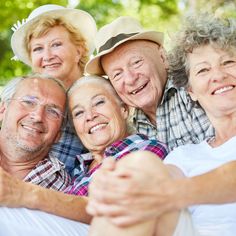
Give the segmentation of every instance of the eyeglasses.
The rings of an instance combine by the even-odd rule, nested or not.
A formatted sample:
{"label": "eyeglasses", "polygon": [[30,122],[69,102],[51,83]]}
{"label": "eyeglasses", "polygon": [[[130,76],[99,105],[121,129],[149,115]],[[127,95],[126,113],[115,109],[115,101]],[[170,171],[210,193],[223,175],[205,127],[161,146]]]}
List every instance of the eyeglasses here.
{"label": "eyeglasses", "polygon": [[58,107],[54,104],[45,104],[42,102],[37,98],[33,96],[23,96],[25,97],[14,98],[8,99],[10,100],[14,100],[18,101],[21,106],[26,110],[30,112],[35,111],[38,106],[44,106],[46,116],[50,119],[60,119],[64,117],[64,115],[60,108]]}

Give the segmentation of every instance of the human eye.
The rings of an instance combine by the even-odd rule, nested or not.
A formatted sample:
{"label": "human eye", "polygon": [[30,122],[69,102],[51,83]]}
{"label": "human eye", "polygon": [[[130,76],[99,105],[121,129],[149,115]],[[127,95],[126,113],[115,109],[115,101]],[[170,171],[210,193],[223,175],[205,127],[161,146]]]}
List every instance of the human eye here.
{"label": "human eye", "polygon": [[63,113],[61,112],[59,108],[54,107],[50,106],[47,106],[46,109],[47,115],[51,118],[58,119],[62,117],[63,117]]}
{"label": "human eye", "polygon": [[95,101],[94,102],[94,106],[99,106],[105,103],[105,98],[100,98]]}
{"label": "human eye", "polygon": [[196,75],[200,75],[209,71],[209,68],[203,67],[205,68],[201,68],[196,71]]}
{"label": "human eye", "polygon": [[137,68],[143,64],[143,59],[142,58],[138,58],[134,60],[133,60],[131,64],[134,68]]}
{"label": "human eye", "polygon": [[112,75],[111,79],[112,77],[112,80],[116,81],[120,79],[122,74],[122,72],[121,71],[117,71]]}
{"label": "human eye", "polygon": [[36,106],[37,104],[37,100],[36,102],[35,98],[28,97],[24,97],[20,99],[21,104],[25,106],[26,107],[32,108]]}
{"label": "human eye", "polygon": [[72,118],[75,119],[77,119],[81,117],[84,113],[84,111],[82,110],[75,110],[72,114]]}
{"label": "human eye", "polygon": [[228,60],[224,60],[222,63],[223,66],[228,66],[229,65],[230,66],[235,64],[236,62],[236,60],[232,59],[226,59]]}
{"label": "human eye", "polygon": [[43,50],[43,47],[42,46],[39,46],[35,47],[31,50],[34,52],[39,52]]}
{"label": "human eye", "polygon": [[56,47],[54,48],[61,46],[63,44],[60,42],[54,42],[53,44],[52,42],[52,47]]}

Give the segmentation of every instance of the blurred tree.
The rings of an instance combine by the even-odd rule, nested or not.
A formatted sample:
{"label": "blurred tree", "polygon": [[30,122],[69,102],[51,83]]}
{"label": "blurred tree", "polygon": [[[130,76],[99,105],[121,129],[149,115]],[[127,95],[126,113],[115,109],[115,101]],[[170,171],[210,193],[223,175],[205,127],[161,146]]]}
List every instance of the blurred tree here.
{"label": "blurred tree", "polygon": [[209,1],[201,0],[182,0],[185,2],[186,10],[191,12],[199,12],[201,11],[214,13],[219,16],[226,17],[236,17],[236,4],[235,0],[207,0]]}
{"label": "blurred tree", "polygon": [[[156,30],[163,31],[168,34],[170,34],[178,29],[181,16],[187,12],[196,11],[208,11],[215,12],[219,15],[224,15],[236,17],[235,0],[208,0],[207,2],[203,0],[50,0],[6,0],[0,2],[0,6],[2,10],[0,16],[0,41],[1,45],[0,50],[0,84],[4,84],[5,82],[13,77],[22,75],[29,72],[30,68],[18,61],[12,61],[13,54],[10,47],[10,40],[12,33],[11,26],[18,21],[27,17],[33,9],[41,5],[49,3],[78,8],[89,12],[95,19],[99,28],[103,25],[122,15],[129,15],[139,19],[145,28],[150,28]],[[168,41],[166,42],[167,47],[168,49]]]}

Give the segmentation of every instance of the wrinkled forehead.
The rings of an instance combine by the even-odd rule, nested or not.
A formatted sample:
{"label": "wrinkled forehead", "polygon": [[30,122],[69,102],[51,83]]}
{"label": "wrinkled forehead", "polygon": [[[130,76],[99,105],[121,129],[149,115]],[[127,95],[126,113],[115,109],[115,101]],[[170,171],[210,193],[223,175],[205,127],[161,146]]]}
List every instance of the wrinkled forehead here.
{"label": "wrinkled forehead", "polygon": [[17,87],[14,97],[16,97],[28,95],[33,95],[39,98],[44,99],[50,100],[54,102],[60,103],[61,101],[65,100],[66,97],[65,92],[54,80],[50,79],[42,79],[35,78],[31,79],[25,79],[21,81]]}
{"label": "wrinkled forehead", "polygon": [[105,71],[109,68],[109,70],[113,68],[114,67],[119,67],[119,65],[125,64],[127,59],[128,60],[133,57],[138,56],[142,56],[146,55],[150,53],[157,53],[157,51],[153,48],[158,48],[159,50],[160,45],[152,41],[146,40],[130,40],[117,46],[114,50],[105,55],[102,56],[100,60],[102,66]]}

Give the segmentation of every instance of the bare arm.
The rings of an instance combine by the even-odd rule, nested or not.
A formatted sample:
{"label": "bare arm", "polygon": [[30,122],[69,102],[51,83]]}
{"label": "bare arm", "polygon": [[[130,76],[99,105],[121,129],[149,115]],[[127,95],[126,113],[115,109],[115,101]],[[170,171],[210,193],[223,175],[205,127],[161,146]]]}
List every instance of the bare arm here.
{"label": "bare arm", "polygon": [[223,165],[216,169],[204,174],[190,178],[186,179],[177,180],[176,184],[179,185],[180,189],[178,196],[178,200],[177,205],[182,208],[190,205],[197,204],[217,204],[228,203],[236,201],[236,160]]}
{"label": "bare arm", "polygon": [[171,178],[164,181],[157,181],[158,172],[155,165],[153,165],[153,174],[150,176],[151,170],[145,173],[143,170],[128,169],[124,170],[123,177],[121,170],[119,175],[117,170],[106,170],[101,168],[90,186],[91,198],[87,209],[90,214],[97,215],[109,215],[113,222],[118,225],[127,225],[139,222],[145,219],[151,219],[169,211],[182,209],[194,204],[215,204],[228,203],[236,200],[236,161],[224,165],[208,173],[190,178],[180,178],[176,179]]}
{"label": "bare arm", "polygon": [[87,204],[87,197],[78,196],[65,194],[54,190],[48,189],[29,183],[24,182],[8,174],[4,170],[0,169],[0,205],[10,207],[24,207],[32,209],[36,209],[40,210],[60,216],[85,223],[89,223],[91,221],[91,217],[86,213],[85,208]]}

